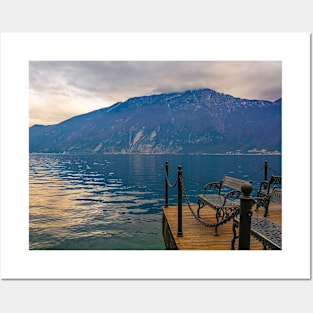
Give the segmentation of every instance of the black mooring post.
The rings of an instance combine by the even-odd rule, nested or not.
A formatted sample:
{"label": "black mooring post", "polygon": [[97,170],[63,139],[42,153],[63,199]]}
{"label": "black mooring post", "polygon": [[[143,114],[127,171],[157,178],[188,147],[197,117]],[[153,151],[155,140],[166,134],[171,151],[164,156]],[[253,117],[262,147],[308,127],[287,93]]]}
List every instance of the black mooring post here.
{"label": "black mooring post", "polygon": [[182,184],[181,186],[182,180],[182,166],[180,165],[178,165],[177,175],[178,195],[178,231],[177,235],[178,237],[182,237],[183,236],[182,225]]}
{"label": "black mooring post", "polygon": [[168,161],[166,161],[165,164],[165,176],[166,174],[165,179],[165,206],[167,209],[168,205]]}
{"label": "black mooring post", "polygon": [[264,166],[264,180],[267,181],[268,173],[268,163],[269,162],[265,161]]}
{"label": "black mooring post", "polygon": [[253,200],[250,195],[252,191],[252,185],[249,183],[244,183],[241,187],[242,194],[240,197],[240,218],[239,241],[239,250],[250,250],[250,239],[251,219],[252,213],[251,209],[253,204]]}

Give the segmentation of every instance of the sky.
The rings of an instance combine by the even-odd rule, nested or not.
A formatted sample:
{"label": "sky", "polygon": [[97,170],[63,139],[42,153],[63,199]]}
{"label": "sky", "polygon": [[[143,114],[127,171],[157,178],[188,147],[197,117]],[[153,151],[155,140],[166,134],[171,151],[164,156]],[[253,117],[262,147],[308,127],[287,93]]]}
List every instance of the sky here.
{"label": "sky", "polygon": [[178,92],[193,89],[209,88],[219,92],[242,98],[274,101],[282,96],[282,61],[276,61],[149,61],[29,61],[29,126],[36,124],[50,125],[55,124],[77,115],[87,113],[97,109],[110,106],[118,102],[134,97],[173,92]]}

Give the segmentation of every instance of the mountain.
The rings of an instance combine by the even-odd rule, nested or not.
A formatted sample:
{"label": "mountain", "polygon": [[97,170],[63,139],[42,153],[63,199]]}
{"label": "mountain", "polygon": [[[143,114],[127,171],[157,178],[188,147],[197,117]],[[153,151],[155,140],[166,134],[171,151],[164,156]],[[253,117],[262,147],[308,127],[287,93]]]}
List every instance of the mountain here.
{"label": "mountain", "polygon": [[252,149],[272,151],[274,150],[281,151],[281,98],[275,101],[251,100],[237,98],[209,89],[189,90],[188,91],[131,98],[124,102],[119,102],[109,107],[73,117],[58,124],[46,126],[40,125],[35,125],[29,128],[29,142],[30,152],[82,153],[222,153],[237,150],[244,152]]}

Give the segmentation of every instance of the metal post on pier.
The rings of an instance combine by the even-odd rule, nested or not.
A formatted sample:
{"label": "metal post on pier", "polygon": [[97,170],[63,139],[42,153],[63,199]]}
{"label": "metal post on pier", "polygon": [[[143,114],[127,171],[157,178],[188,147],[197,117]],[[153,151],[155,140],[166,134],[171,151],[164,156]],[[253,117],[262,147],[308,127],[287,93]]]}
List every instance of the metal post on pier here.
{"label": "metal post on pier", "polygon": [[167,209],[168,205],[168,161],[166,161],[165,164],[165,176],[166,174],[165,179],[165,205],[164,205]]}
{"label": "metal post on pier", "polygon": [[265,161],[264,166],[264,181],[267,181],[268,173],[268,163],[269,162]]}
{"label": "metal post on pier", "polygon": [[249,183],[244,183],[241,187],[242,194],[240,197],[240,218],[239,241],[239,250],[250,250],[250,239],[251,219],[252,213],[251,209],[253,204],[253,200],[251,196],[250,195],[253,189],[251,184]]}
{"label": "metal post on pier", "polygon": [[180,165],[178,165],[177,176],[178,195],[178,230],[177,235],[178,237],[182,237],[183,236],[182,225],[182,187],[181,183],[182,177],[182,166]]}

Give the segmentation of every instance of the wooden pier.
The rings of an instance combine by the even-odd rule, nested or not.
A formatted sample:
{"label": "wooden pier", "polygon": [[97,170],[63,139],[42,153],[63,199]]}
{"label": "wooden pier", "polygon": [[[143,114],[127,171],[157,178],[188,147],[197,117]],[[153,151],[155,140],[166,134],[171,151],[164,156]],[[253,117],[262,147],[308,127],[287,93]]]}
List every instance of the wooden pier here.
{"label": "wooden pier", "polygon": [[[182,207],[182,236],[178,236],[178,221],[177,206],[163,207],[163,237],[167,249],[186,250],[231,250],[231,241],[233,237],[233,233],[232,228],[234,222],[230,221],[219,227],[219,236],[214,236],[214,228],[206,227],[200,224],[192,214],[189,207],[187,205]],[[267,218],[278,224],[282,224],[282,208],[281,203],[271,203],[269,207],[269,214]],[[207,223],[216,223],[215,211],[207,205],[201,211],[201,219]],[[250,246],[250,250],[263,250],[263,245],[251,236]],[[264,208],[260,208],[256,212],[255,205],[252,207],[253,217],[263,217],[264,213]],[[197,210],[197,205],[193,205],[192,208],[195,213]],[[238,248],[238,239],[235,246],[236,251]]]}

